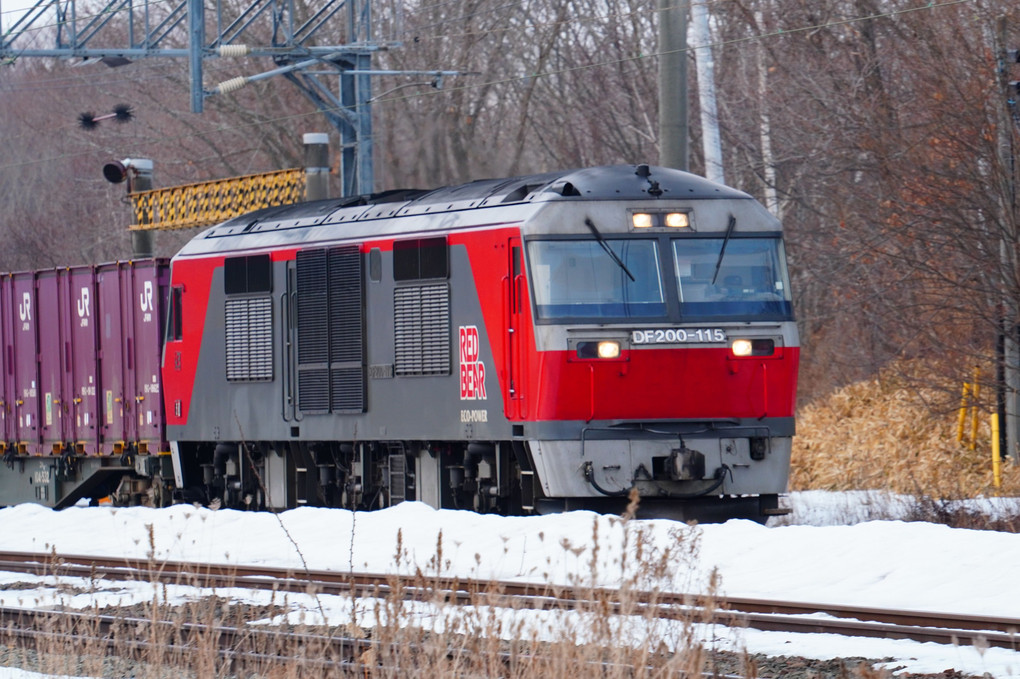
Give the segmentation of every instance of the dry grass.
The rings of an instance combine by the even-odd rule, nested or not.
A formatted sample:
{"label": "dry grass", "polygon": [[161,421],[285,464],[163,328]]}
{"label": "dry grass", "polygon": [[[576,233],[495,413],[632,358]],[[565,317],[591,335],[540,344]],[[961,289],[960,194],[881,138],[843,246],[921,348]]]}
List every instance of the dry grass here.
{"label": "dry grass", "polygon": [[[619,518],[608,525],[618,535],[610,540],[598,530],[608,524],[595,520],[590,534],[578,536],[579,545],[561,544],[588,566],[562,589],[584,600],[569,611],[540,611],[500,606],[501,593],[496,582],[472,592],[471,606],[448,601],[449,568],[440,536],[432,561],[409,576],[392,577],[390,594],[356,600],[310,592],[252,605],[205,594],[183,605],[170,600],[165,586],[152,582],[153,599],[124,608],[99,608],[112,583],[94,582],[90,591],[66,592],[79,597],[92,593],[94,611],[119,617],[113,629],[118,657],[110,658],[101,643],[87,641],[98,629],[72,629],[56,615],[39,652],[16,651],[17,641],[0,631],[0,643],[8,646],[5,660],[44,672],[82,676],[130,676],[142,679],[171,677],[304,679],[308,677],[498,677],[515,678],[598,675],[603,678],[700,675],[713,657],[698,637],[698,624],[712,614],[712,606],[677,620],[661,620],[641,595],[673,590],[679,573],[693,573],[698,556],[697,530],[680,523],[667,541],[653,540],[642,525]],[[254,642],[260,658],[227,660],[220,651],[223,626],[263,630],[280,628],[305,634],[303,638],[280,636],[266,642]],[[366,639],[351,665],[323,667],[321,661],[337,660],[330,646],[313,640],[309,635]],[[605,544],[623,539],[619,558],[606,559]],[[598,584],[608,580],[621,582],[611,601]],[[407,565],[408,555],[398,540],[394,563]],[[714,577],[706,584],[710,601],[718,583]],[[233,650],[253,647],[243,639]],[[412,599],[402,595],[410,589],[417,593]],[[320,616],[330,609],[328,625]],[[184,628],[198,629],[189,637]],[[143,646],[131,642],[140,636]]]}
{"label": "dry grass", "polygon": [[980,425],[975,450],[969,448],[970,422],[965,443],[957,443],[961,383],[950,383],[940,365],[916,361],[893,366],[874,378],[847,386],[799,409],[790,482],[790,490],[885,490],[928,498],[959,499],[998,494],[1014,496],[1020,494],[1020,468],[1006,463],[1002,468],[1002,488],[993,486],[988,402],[979,411]]}

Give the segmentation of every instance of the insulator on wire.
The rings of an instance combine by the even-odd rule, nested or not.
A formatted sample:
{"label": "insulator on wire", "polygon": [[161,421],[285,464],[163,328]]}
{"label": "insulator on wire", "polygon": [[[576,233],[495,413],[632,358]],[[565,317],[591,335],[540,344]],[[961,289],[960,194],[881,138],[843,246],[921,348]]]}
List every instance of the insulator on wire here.
{"label": "insulator on wire", "polygon": [[98,116],[91,112],[87,112],[79,114],[79,123],[82,129],[89,130],[95,129],[101,121],[112,119],[119,123],[125,123],[129,121],[133,118],[133,113],[131,107],[125,104],[121,104],[114,107],[113,112]]}
{"label": "insulator on wire", "polygon": [[244,76],[240,76],[221,82],[216,89],[219,94],[224,94],[238,90],[248,84],[248,78]]}
{"label": "insulator on wire", "polygon": [[249,55],[251,52],[250,46],[241,44],[232,44],[230,45],[221,45],[218,50],[221,57],[241,57]]}

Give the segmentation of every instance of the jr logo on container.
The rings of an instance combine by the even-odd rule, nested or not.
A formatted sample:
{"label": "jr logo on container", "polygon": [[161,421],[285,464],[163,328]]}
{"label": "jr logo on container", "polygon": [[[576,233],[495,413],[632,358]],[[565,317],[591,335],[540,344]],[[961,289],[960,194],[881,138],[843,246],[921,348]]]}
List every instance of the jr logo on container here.
{"label": "jr logo on container", "polygon": [[90,298],[89,288],[85,287],[82,287],[80,297],[77,303],[77,311],[80,321],[80,327],[88,327],[89,323],[89,316],[91,315]]}
{"label": "jr logo on container", "polygon": [[143,313],[143,322],[151,322],[152,318],[152,311],[154,310],[153,297],[153,285],[152,281],[144,281],[143,290],[140,294],[140,306]]}
{"label": "jr logo on container", "polygon": [[22,322],[22,331],[26,331],[30,330],[32,301],[31,296],[29,292],[23,292],[22,301],[18,304],[19,317]]}
{"label": "jr logo on container", "polygon": [[485,365],[480,359],[480,347],[479,334],[476,326],[459,326],[460,366],[460,400],[486,400],[485,381]]}

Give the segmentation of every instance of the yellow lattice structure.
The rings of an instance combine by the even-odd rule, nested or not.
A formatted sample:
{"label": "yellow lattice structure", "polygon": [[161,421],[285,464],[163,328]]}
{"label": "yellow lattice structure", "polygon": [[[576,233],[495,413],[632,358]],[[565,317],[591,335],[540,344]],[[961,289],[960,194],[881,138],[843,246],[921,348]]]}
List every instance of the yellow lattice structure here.
{"label": "yellow lattice structure", "polygon": [[132,230],[168,229],[182,229],[213,225],[233,217],[262,208],[294,203],[303,200],[305,195],[305,172],[302,168],[278,171],[129,194],[133,202],[135,223],[128,228]]}

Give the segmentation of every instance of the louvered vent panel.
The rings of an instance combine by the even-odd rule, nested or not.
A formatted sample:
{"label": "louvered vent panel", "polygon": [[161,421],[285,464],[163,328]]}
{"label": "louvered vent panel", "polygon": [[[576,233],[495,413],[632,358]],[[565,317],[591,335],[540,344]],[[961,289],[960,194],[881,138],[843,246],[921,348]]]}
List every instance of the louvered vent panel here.
{"label": "louvered vent panel", "polygon": [[249,339],[249,380],[271,381],[273,377],[273,353],[272,300],[268,298],[248,299],[248,309],[249,323],[248,327]]}
{"label": "louvered vent panel", "polygon": [[248,372],[247,355],[247,300],[227,300],[225,304],[226,369],[226,377],[228,381],[245,380]]}
{"label": "louvered vent panel", "polygon": [[228,299],[225,304],[226,370],[227,381],[271,381],[273,377],[272,306],[270,298]]}
{"label": "louvered vent panel", "polygon": [[319,369],[308,369],[300,370],[298,375],[299,407],[303,413],[327,412],[329,408],[329,371],[325,368]]}
{"label": "louvered vent panel", "polygon": [[329,253],[329,310],[330,362],[362,362],[362,345],[362,260],[359,246],[345,246],[331,249]]}
{"label": "louvered vent panel", "polygon": [[352,413],[363,412],[365,401],[362,258],[359,246],[340,246],[331,248],[302,251],[297,254],[299,408],[304,412],[323,412]]}
{"label": "louvered vent panel", "polygon": [[451,350],[450,311],[449,288],[445,285],[422,287],[422,330],[423,374],[434,375],[449,374],[451,367]]}
{"label": "louvered vent panel", "polygon": [[449,288],[445,285],[396,288],[394,301],[395,317],[395,375],[434,375],[449,374],[451,363],[451,345]]}
{"label": "louvered vent panel", "polygon": [[350,368],[337,368],[330,371],[332,392],[331,397],[331,411],[336,412],[342,412],[351,413],[362,412],[364,408],[364,371],[362,367],[352,367]]}
{"label": "louvered vent panel", "polygon": [[300,366],[328,362],[329,330],[327,285],[327,255],[325,249],[299,251],[297,255],[298,362]]}
{"label": "louvered vent panel", "polygon": [[420,375],[422,368],[422,344],[420,311],[421,289],[417,287],[396,288],[394,295],[395,325],[394,335],[395,341],[395,364],[394,371],[396,375]]}

